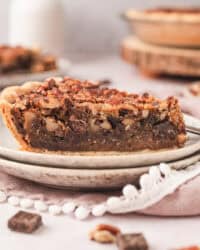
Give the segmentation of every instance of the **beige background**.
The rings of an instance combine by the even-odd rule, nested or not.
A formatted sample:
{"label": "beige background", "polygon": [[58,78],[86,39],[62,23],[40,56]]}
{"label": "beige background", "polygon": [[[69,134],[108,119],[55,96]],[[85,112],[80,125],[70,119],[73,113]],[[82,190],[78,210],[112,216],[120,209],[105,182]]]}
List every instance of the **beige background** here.
{"label": "beige background", "polygon": [[[65,24],[66,28],[65,39],[65,49],[66,55],[69,53],[80,53],[108,52],[117,50],[121,40],[128,32],[125,22],[121,20],[120,15],[124,10],[131,7],[140,8],[167,5],[177,5],[186,6],[191,5],[200,6],[200,0],[126,0],[63,0],[62,2],[64,7],[65,15]],[[10,1],[21,1],[19,0],[0,0],[0,43],[7,43],[9,11],[9,5]]]}

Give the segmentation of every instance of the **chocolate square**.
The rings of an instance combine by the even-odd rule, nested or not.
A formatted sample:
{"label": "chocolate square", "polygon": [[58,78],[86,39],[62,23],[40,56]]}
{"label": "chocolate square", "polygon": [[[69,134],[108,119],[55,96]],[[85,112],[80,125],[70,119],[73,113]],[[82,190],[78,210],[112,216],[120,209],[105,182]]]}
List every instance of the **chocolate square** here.
{"label": "chocolate square", "polygon": [[27,233],[31,233],[38,229],[42,223],[42,218],[40,215],[23,211],[20,211],[8,220],[8,227],[13,231]]}
{"label": "chocolate square", "polygon": [[117,242],[116,242],[119,248],[119,250],[148,250],[148,245],[146,240],[143,235],[144,234],[138,233],[136,234],[119,234],[117,237]]}

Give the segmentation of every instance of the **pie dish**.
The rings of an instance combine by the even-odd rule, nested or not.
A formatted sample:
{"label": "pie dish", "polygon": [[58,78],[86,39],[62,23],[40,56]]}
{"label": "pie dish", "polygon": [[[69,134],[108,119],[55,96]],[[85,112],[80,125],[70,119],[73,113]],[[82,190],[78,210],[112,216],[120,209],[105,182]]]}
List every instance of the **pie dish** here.
{"label": "pie dish", "polygon": [[0,107],[2,115],[7,126],[19,142],[23,150],[42,152],[48,151],[59,152],[111,151],[124,152],[129,152],[146,149],[156,150],[166,148],[182,147],[186,140],[186,134],[184,120],[177,99],[172,96],[165,100],[160,100],[146,93],[140,96],[136,94],[130,94],[114,89],[102,88],[97,84],[86,81],[80,81],[66,77],[64,78],[50,78],[43,82],[28,82],[21,86],[8,87],[1,93]]}
{"label": "pie dish", "polygon": [[136,10],[132,9],[128,10],[125,14],[125,18],[129,21],[132,32],[143,41],[155,44],[170,46],[185,47],[200,47],[200,36],[199,32],[200,26],[200,8],[176,8],[159,8],[143,10]]}
{"label": "pie dish", "polygon": [[27,48],[20,46],[11,47],[13,46],[2,45],[4,46],[0,46],[0,72],[2,75],[14,73],[25,73],[23,72],[33,73],[49,71],[54,70],[57,68],[56,62],[56,58],[54,56],[47,54],[43,54],[40,50],[31,48]]}

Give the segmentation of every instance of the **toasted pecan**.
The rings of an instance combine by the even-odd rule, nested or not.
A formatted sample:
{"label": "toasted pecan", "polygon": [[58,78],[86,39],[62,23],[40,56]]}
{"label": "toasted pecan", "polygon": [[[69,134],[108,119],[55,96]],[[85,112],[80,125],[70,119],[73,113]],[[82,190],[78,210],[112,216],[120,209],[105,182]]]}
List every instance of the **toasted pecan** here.
{"label": "toasted pecan", "polygon": [[98,224],[95,229],[91,231],[89,235],[90,239],[96,241],[100,243],[111,243],[115,242],[117,234],[120,233],[120,229],[114,226],[107,224]]}

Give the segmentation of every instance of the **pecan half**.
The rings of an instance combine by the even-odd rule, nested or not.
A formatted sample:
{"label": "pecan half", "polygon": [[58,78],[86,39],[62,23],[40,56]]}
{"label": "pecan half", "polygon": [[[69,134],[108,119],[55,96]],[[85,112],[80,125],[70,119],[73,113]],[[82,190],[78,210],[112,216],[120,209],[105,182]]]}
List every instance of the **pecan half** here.
{"label": "pecan half", "polygon": [[189,247],[185,247],[177,249],[175,250],[200,250],[200,247],[198,246],[191,246]]}
{"label": "pecan half", "polygon": [[116,237],[119,232],[120,234],[120,229],[114,226],[106,224],[100,224],[96,226],[96,228],[92,231],[91,231],[89,235],[91,240],[93,240],[100,243],[114,243],[116,241]]}

